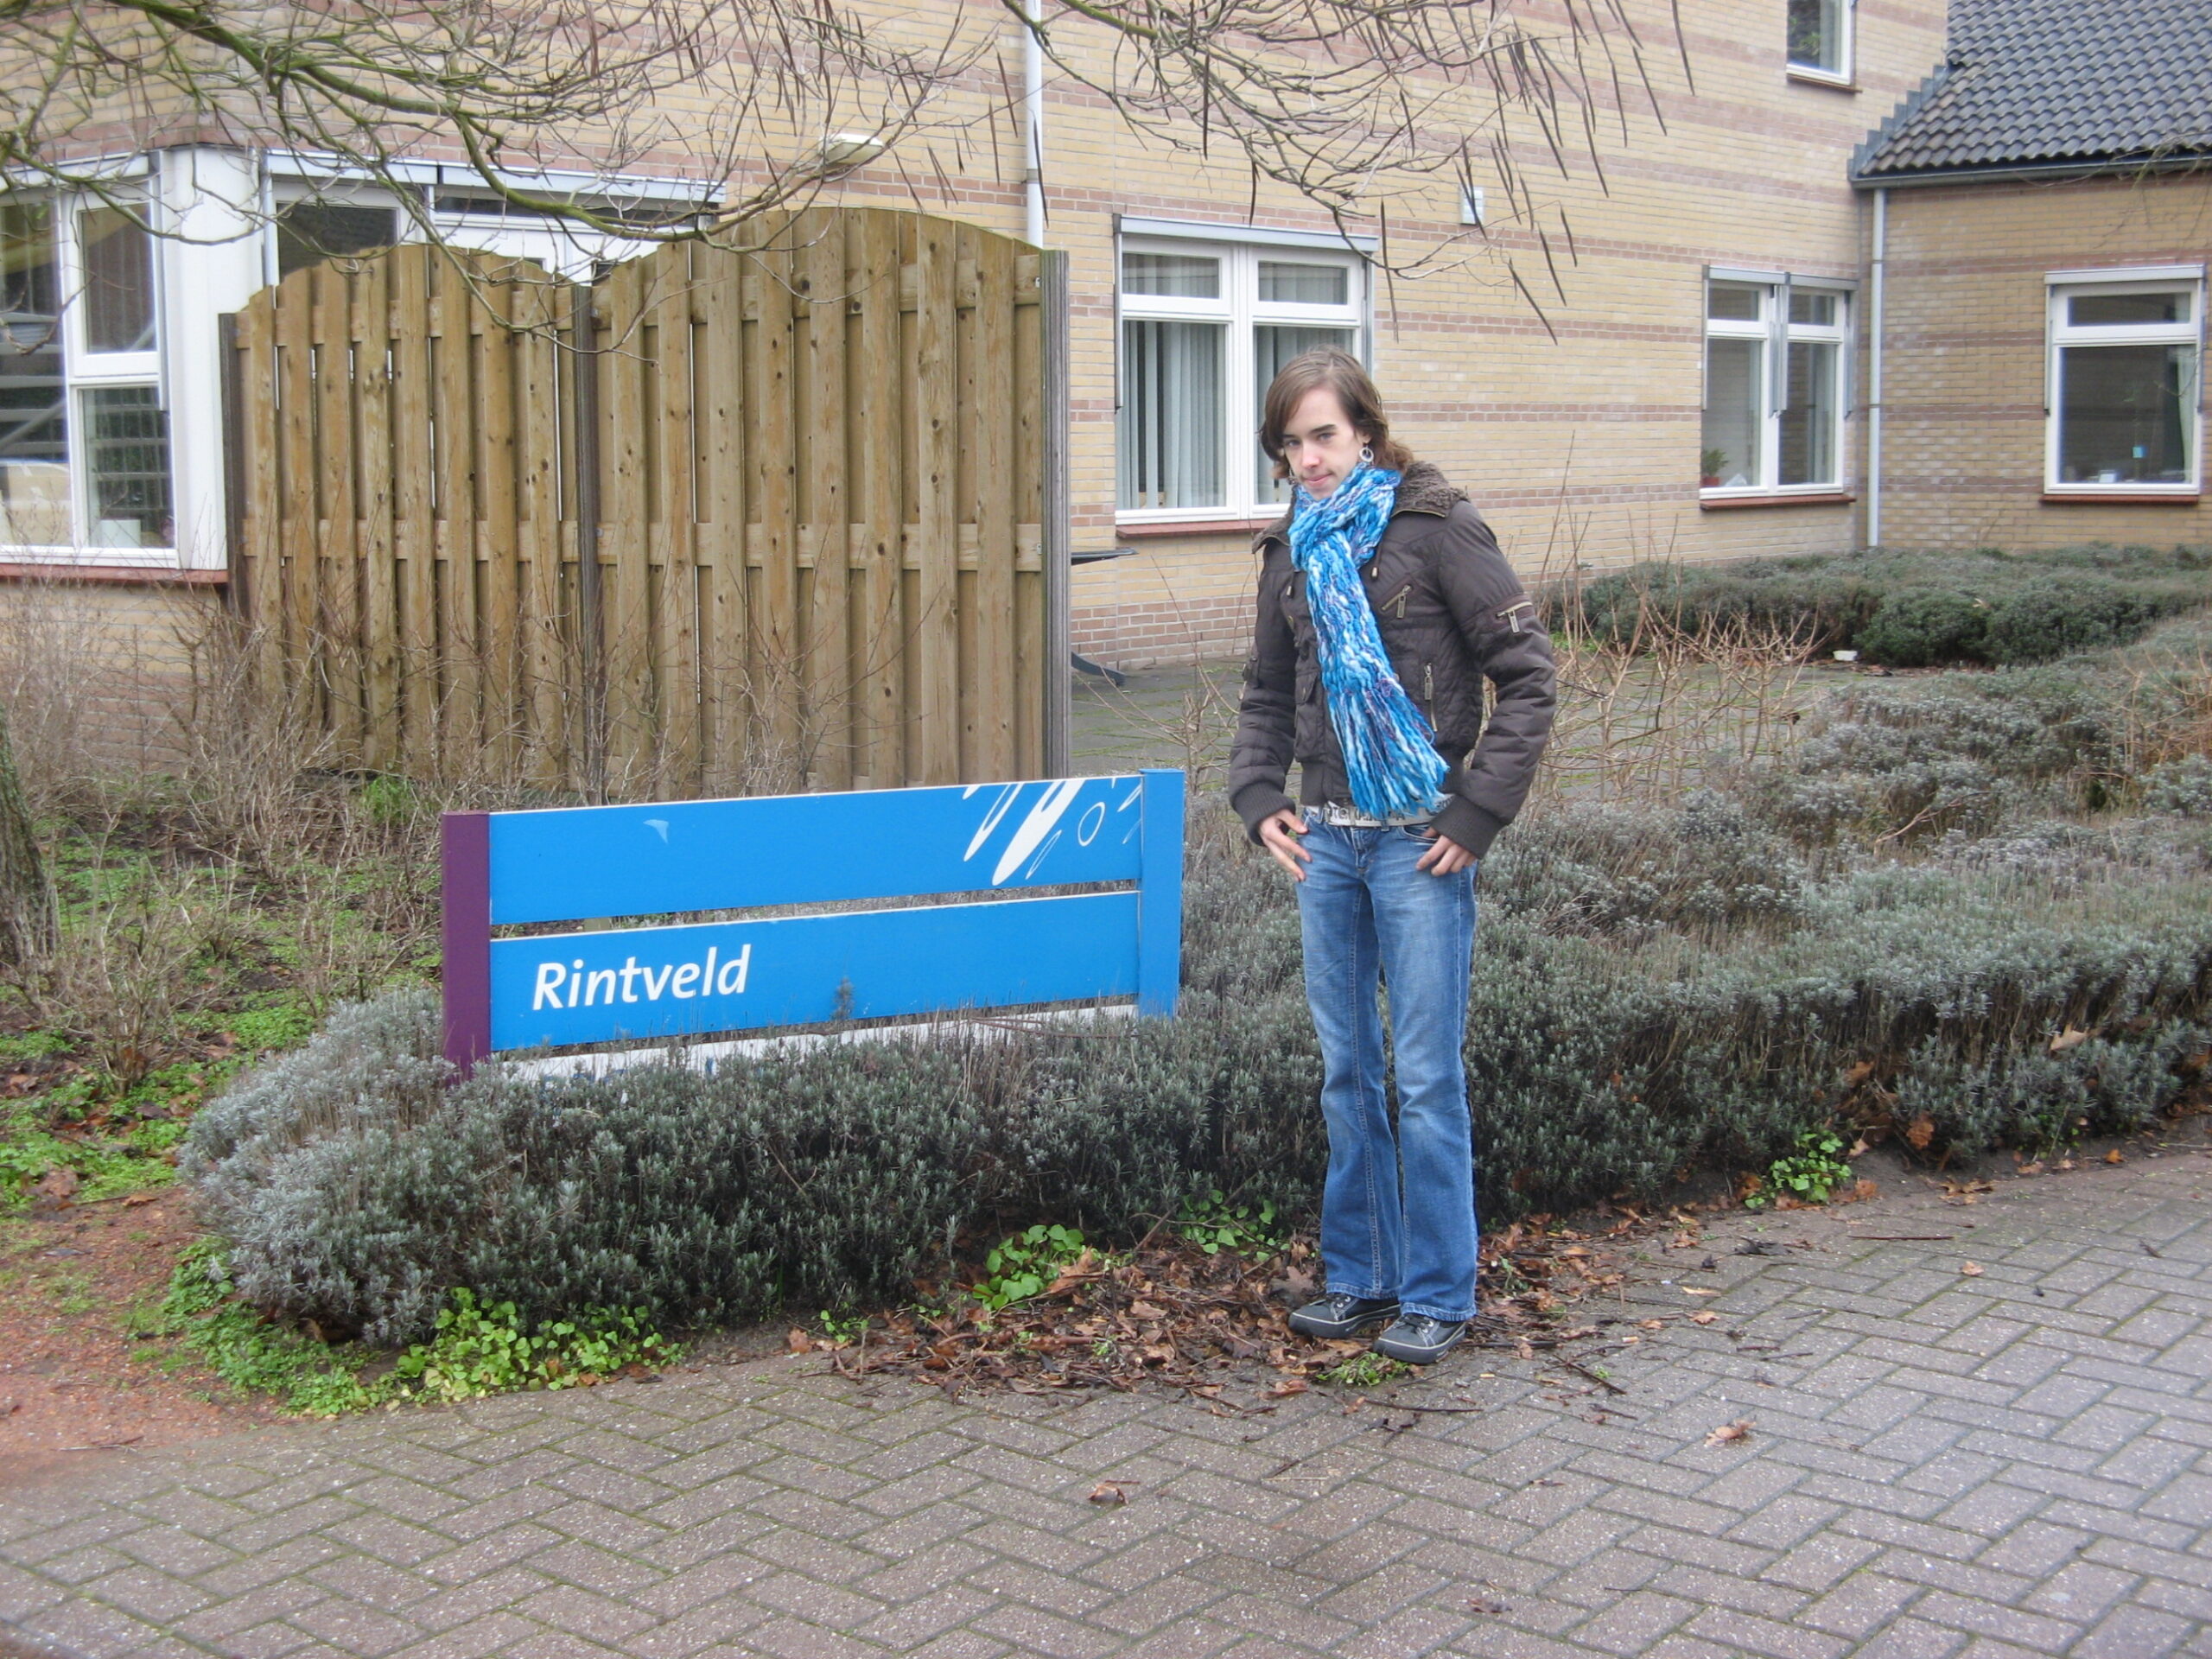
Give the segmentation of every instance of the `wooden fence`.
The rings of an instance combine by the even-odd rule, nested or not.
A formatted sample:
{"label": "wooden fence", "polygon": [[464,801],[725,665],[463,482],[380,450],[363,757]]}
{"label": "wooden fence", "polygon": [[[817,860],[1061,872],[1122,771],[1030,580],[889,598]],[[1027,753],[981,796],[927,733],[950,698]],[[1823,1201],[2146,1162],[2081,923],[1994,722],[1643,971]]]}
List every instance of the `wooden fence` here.
{"label": "wooden fence", "polygon": [[1056,774],[1066,769],[1065,312],[1063,258],[978,228],[915,213],[837,209],[803,213],[737,249],[677,243],[613,269],[590,287],[560,282],[530,263],[416,245],[297,270],[225,321],[232,586],[267,672],[353,766],[520,780],[590,798],[953,783]]}

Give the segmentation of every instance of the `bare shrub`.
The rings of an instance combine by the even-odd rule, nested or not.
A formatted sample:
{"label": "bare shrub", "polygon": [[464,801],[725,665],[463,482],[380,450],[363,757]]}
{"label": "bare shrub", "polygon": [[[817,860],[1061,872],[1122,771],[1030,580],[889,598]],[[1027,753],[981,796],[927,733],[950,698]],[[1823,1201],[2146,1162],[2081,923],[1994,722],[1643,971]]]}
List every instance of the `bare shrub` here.
{"label": "bare shrub", "polygon": [[1719,770],[1783,758],[1793,747],[1807,699],[1801,684],[1818,631],[1809,618],[1784,621],[1754,614],[1683,613],[1644,591],[1622,626],[1594,626],[1581,600],[1579,563],[1560,581],[1540,578],[1540,590],[1549,594],[1560,696],[1546,768],[1539,774],[1538,793],[1606,803],[1680,798],[1686,791],[1716,782]]}

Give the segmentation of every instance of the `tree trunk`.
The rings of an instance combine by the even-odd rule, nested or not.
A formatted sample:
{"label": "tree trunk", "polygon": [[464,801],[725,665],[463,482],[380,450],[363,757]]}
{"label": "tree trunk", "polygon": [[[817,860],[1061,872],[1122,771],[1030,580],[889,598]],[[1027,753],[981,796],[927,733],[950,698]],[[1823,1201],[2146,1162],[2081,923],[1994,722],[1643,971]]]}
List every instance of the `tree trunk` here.
{"label": "tree trunk", "polygon": [[0,706],[0,963],[23,966],[43,959],[53,952],[58,941],[58,919],[55,893],[46,868],[16,770],[4,706]]}

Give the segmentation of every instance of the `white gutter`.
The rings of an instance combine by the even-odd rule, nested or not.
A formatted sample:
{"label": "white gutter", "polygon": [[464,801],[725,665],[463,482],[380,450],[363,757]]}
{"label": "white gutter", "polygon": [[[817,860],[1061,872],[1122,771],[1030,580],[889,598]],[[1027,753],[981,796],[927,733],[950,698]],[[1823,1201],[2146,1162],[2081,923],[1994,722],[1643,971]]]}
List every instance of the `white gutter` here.
{"label": "white gutter", "polygon": [[1867,413],[1868,432],[1866,542],[1869,547],[1880,545],[1883,474],[1884,353],[1885,284],[1887,187],[1874,191],[1874,217],[1871,270],[1871,302]]}
{"label": "white gutter", "polygon": [[1025,10],[1031,26],[1024,30],[1024,111],[1026,238],[1032,245],[1042,247],[1046,234],[1046,208],[1043,173],[1045,57],[1037,29],[1041,20],[1041,0],[1027,0]]}

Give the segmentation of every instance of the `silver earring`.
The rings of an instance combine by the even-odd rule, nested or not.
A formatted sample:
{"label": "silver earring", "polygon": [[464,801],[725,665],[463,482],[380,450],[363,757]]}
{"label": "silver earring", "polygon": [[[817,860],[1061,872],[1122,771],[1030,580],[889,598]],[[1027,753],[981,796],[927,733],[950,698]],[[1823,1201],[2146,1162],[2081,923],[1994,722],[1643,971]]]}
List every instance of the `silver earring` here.
{"label": "silver earring", "polygon": [[1372,464],[1375,458],[1371,447],[1363,446],[1360,453],[1363,464]]}

